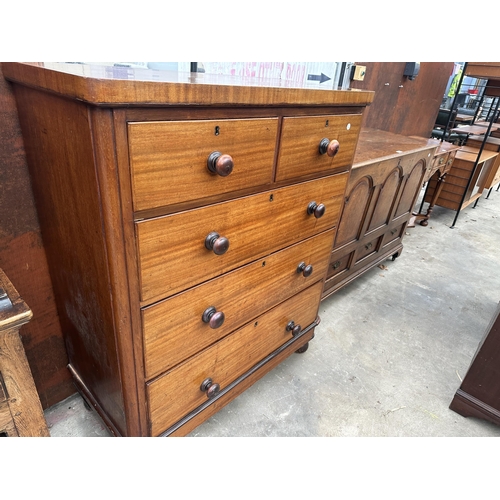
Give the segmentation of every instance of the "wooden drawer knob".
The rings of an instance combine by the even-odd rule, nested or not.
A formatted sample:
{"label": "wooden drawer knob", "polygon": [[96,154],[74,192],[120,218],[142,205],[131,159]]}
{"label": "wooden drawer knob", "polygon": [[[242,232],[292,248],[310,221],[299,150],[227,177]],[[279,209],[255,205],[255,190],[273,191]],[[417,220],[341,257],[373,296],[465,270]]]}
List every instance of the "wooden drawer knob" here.
{"label": "wooden drawer knob", "polygon": [[301,274],[305,277],[309,277],[312,274],[313,270],[313,266],[311,265],[306,265],[306,263],[305,262],[301,262],[298,266],[297,269],[297,273],[303,273]]}
{"label": "wooden drawer knob", "polygon": [[207,235],[205,242],[205,247],[210,250],[211,250],[217,255],[222,255],[228,250],[229,246],[229,240],[226,238],[221,236],[216,232],[212,232]]}
{"label": "wooden drawer knob", "polygon": [[301,326],[297,324],[298,325],[295,324],[293,320],[289,322],[286,327],[286,331],[290,331],[294,337],[300,334],[301,330]]}
{"label": "wooden drawer knob", "polygon": [[208,399],[210,399],[216,396],[220,391],[220,385],[216,383],[213,383],[212,379],[210,378],[206,378],[202,383],[200,387],[201,392],[206,392]]}
{"label": "wooden drawer knob", "polygon": [[310,202],[307,208],[307,213],[310,215],[314,215],[314,217],[318,219],[324,215],[326,209],[323,203],[318,205],[315,201],[311,201],[313,202]]}
{"label": "wooden drawer knob", "polygon": [[221,311],[217,311],[215,307],[211,306],[204,311],[202,317],[203,322],[209,324],[210,328],[215,329],[219,328],[224,323],[225,317],[224,313]]}
{"label": "wooden drawer knob", "polygon": [[333,157],[338,153],[340,145],[338,141],[334,139],[330,141],[328,138],[324,138],[320,141],[319,148],[319,153],[323,155],[323,154],[327,154],[329,157]]}
{"label": "wooden drawer knob", "polygon": [[231,156],[226,154],[223,154],[217,151],[210,153],[207,162],[207,166],[209,171],[220,176],[224,177],[229,175],[232,171],[234,166],[234,162]]}

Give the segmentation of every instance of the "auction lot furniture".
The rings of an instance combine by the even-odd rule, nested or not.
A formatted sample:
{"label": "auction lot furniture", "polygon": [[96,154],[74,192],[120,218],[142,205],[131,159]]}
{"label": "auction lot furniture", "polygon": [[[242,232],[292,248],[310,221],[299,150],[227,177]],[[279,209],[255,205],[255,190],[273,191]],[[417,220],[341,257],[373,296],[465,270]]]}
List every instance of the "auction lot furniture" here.
{"label": "auction lot furniture", "polygon": [[[498,153],[490,150],[484,149],[479,156],[479,149],[463,146],[456,153],[455,157],[446,178],[446,181],[439,194],[435,203],[440,206],[457,211],[464,209],[480,197],[493,176],[493,172],[496,173]],[[425,198],[425,202],[430,202],[434,197],[435,183],[429,183]]]}
{"label": "auction lot furniture", "polygon": [[19,333],[20,328],[32,318],[32,312],[23,300],[3,271],[0,268],[0,437],[45,437],[49,435],[42,408]]}
{"label": "auction lot furniture", "polygon": [[[448,142],[442,141],[436,150],[430,168],[427,169],[423,179],[424,184],[427,183],[425,193],[420,208],[419,212],[416,216],[416,220],[423,226],[427,226],[434,207],[444,185],[446,177],[452,167],[456,154],[460,147]],[[429,203],[425,214],[421,213],[425,202]],[[429,188],[432,195],[428,196]]]}
{"label": "auction lot furniture", "polygon": [[327,277],[322,297],[324,299],[362,274],[392,256],[394,259],[401,254],[403,247],[402,241],[426,172],[431,172],[434,152],[440,142],[436,140],[405,136],[372,129],[362,129],[346,191],[343,209],[331,254]]}
{"label": "auction lot furniture", "polygon": [[13,83],[42,230],[72,372],[80,391],[116,435],[133,436],[185,435],[295,351],[305,351],[319,321],[317,315],[333,241],[358,138],[363,110],[373,100],[373,92],[259,86],[259,82],[216,76],[85,65],[3,63],[3,74]]}

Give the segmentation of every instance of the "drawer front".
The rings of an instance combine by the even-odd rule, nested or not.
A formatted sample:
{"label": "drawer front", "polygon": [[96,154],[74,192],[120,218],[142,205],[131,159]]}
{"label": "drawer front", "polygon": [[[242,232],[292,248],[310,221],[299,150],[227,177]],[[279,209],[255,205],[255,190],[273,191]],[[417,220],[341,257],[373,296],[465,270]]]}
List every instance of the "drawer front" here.
{"label": "drawer front", "polygon": [[446,165],[449,157],[449,153],[445,153],[434,157],[432,161],[426,169],[426,171],[424,175],[423,182],[427,182],[434,174],[435,172],[439,170],[443,172]]}
{"label": "drawer front", "polygon": [[[352,163],[361,125],[361,114],[351,114],[347,115],[339,115],[308,117],[287,117],[283,119],[276,180],[280,181],[328,171],[337,168],[343,167],[347,170]],[[335,140],[339,142],[339,148],[334,158],[320,152],[320,142],[325,138],[330,141]]]}
{"label": "drawer front", "polygon": [[[141,284],[141,301],[151,302],[174,294],[309,237],[334,227],[337,223],[348,174],[344,173],[218,204],[136,223]],[[206,237],[214,232],[229,241],[229,248],[224,254],[218,255],[206,248]],[[312,201],[325,207],[324,215],[318,218],[309,214],[307,208]]]}
{"label": "drawer front", "polygon": [[[157,122],[135,122],[128,125],[130,163],[131,167],[134,211],[138,211],[175,204],[271,183],[273,179],[274,156],[276,147],[278,118],[262,119],[187,121]],[[209,170],[207,164],[208,158],[214,151],[232,157],[233,167],[229,175],[222,176]]]}
{"label": "drawer front", "polygon": [[328,271],[327,278],[328,279],[341,273],[347,269],[353,252],[351,252],[343,256],[338,257],[338,252],[335,252],[332,256],[330,260]]}
{"label": "drawer front", "polygon": [[221,390],[250,369],[262,359],[292,338],[292,334],[285,328],[291,320],[305,328],[316,319],[323,283],[319,282],[291,298],[208,348],[147,385],[152,436],[158,435],[207,400],[207,396],[200,388],[202,382],[208,378],[220,385]]}
{"label": "drawer front", "polygon": [[387,246],[388,244],[392,243],[396,240],[401,240],[403,236],[404,231],[406,227],[406,222],[396,227],[385,233],[383,247]]}
{"label": "drawer front", "polygon": [[360,262],[361,260],[378,251],[378,245],[380,240],[382,236],[374,239],[373,240],[360,245],[356,254],[356,263]]}
{"label": "drawer front", "polygon": [[[146,378],[149,379],[163,372],[205,348],[269,309],[316,282],[324,277],[333,240],[334,229],[321,234],[256,261],[147,308],[142,310],[144,342]],[[219,312],[224,314],[224,322],[219,326],[215,320],[212,327],[202,319],[204,312],[212,306]],[[312,273],[306,272],[297,272],[299,264],[304,263],[308,266],[312,266]],[[177,325],[183,325],[182,329]]]}

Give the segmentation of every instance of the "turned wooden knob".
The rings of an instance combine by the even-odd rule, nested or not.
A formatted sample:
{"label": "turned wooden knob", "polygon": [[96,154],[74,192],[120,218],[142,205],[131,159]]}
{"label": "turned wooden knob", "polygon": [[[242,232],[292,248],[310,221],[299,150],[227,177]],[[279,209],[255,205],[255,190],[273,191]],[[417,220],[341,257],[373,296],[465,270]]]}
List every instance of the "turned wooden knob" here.
{"label": "turned wooden knob", "polygon": [[330,141],[328,138],[323,138],[320,142],[319,146],[319,150],[320,154],[326,154],[330,157],[333,157],[338,153],[340,145],[338,141],[334,139]]}
{"label": "turned wooden knob", "polygon": [[203,322],[209,324],[210,328],[215,329],[219,328],[224,323],[225,317],[224,313],[221,311],[217,311],[214,306],[210,306],[210,307],[206,309],[203,313],[202,318]]}
{"label": "turned wooden knob", "polygon": [[314,217],[318,219],[324,215],[326,209],[324,205],[323,204],[319,204],[319,206],[315,201],[311,201],[313,202],[310,202],[307,209],[307,213],[310,215],[314,215]]}
{"label": "turned wooden knob", "polygon": [[209,171],[220,176],[224,177],[229,175],[232,171],[234,166],[234,162],[231,156],[226,154],[223,154],[217,151],[210,153],[207,162],[207,166]]}
{"label": "turned wooden knob", "polygon": [[304,262],[302,262],[298,265],[297,269],[297,273],[302,273],[304,277],[308,277],[312,274],[313,270],[313,266],[311,265],[306,265],[306,263]]}
{"label": "turned wooden knob", "polygon": [[222,255],[228,250],[229,246],[229,240],[226,238],[221,236],[216,232],[212,232],[207,235],[205,242],[205,247],[210,250],[211,250],[217,255]]}
{"label": "turned wooden knob", "polygon": [[287,324],[286,329],[287,331],[291,331],[292,335],[295,336],[299,335],[301,331],[301,326],[297,324],[298,325],[295,324],[293,320]]}
{"label": "turned wooden knob", "polygon": [[216,383],[213,383],[212,379],[210,378],[206,378],[202,383],[200,387],[201,392],[206,392],[208,399],[210,399],[216,396],[220,391],[220,385]]}

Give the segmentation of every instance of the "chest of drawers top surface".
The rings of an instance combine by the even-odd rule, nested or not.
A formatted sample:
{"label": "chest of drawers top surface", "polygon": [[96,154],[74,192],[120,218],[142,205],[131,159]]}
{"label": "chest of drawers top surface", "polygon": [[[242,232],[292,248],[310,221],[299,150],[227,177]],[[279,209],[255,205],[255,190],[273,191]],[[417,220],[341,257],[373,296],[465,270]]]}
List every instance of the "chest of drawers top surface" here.
{"label": "chest of drawers top surface", "polygon": [[152,105],[156,104],[221,105],[337,105],[367,105],[373,101],[374,92],[354,90],[334,90],[305,88],[282,80],[270,80],[198,73],[185,73],[82,64],[52,63],[2,63],[2,70],[6,79],[71,97],[88,103],[108,105]]}

